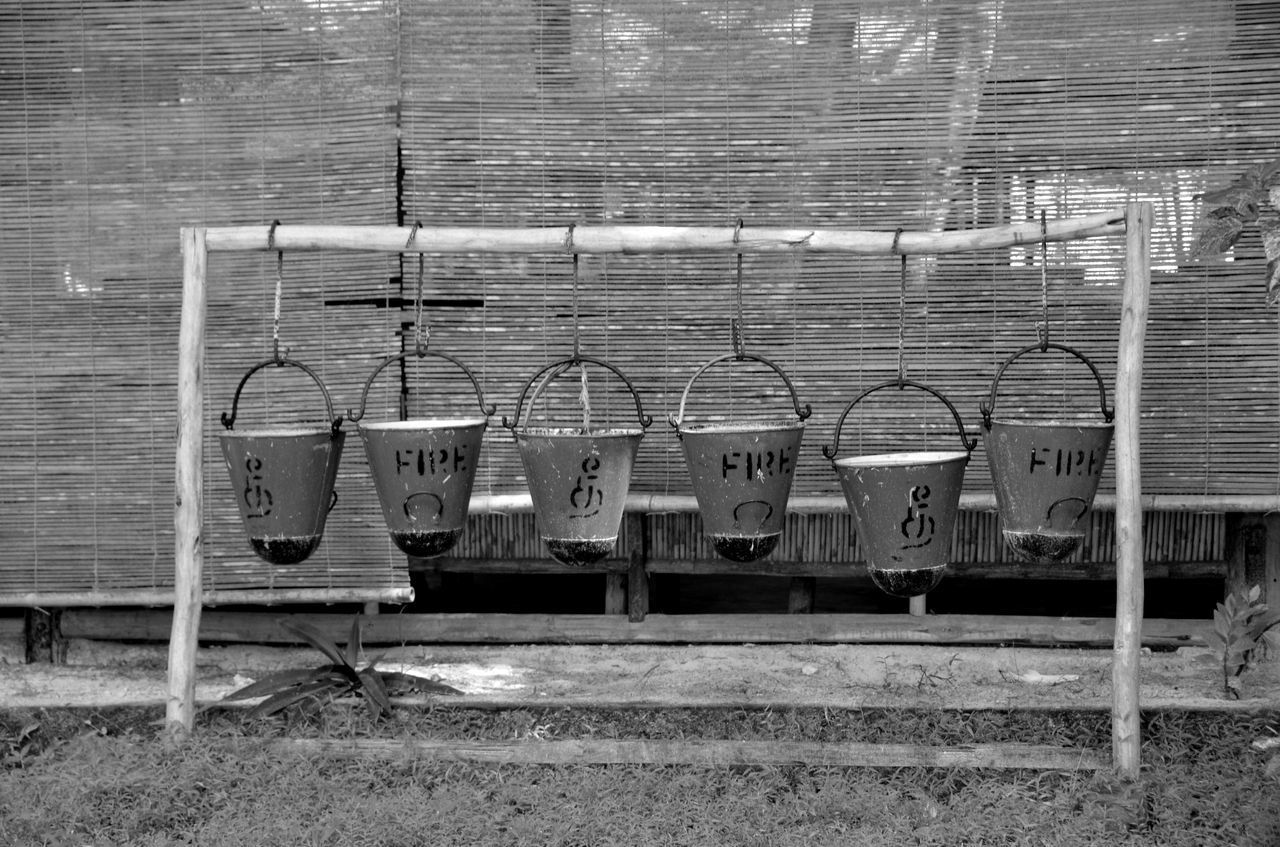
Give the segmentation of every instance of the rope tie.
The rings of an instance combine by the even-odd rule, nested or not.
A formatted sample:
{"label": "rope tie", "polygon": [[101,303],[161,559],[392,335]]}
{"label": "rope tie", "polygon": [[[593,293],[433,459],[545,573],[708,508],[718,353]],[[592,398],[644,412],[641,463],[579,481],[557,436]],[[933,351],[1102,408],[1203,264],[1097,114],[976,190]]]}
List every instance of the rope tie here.
{"label": "rope tie", "polygon": [[[273,320],[273,360],[279,362],[282,358],[280,353],[279,334],[282,307],[283,273],[283,250],[277,250],[276,275],[276,283],[274,299]],[[275,232],[281,221],[277,219],[272,221],[269,229],[267,241],[269,250],[275,249]]]}
{"label": "rope tie", "polygon": [[[907,254],[900,254],[900,269],[899,314],[897,361],[898,387],[903,388],[905,381],[905,365],[904,358],[905,336],[907,269]],[[895,232],[891,248],[892,253],[899,254],[899,241],[903,230],[900,226]]]}

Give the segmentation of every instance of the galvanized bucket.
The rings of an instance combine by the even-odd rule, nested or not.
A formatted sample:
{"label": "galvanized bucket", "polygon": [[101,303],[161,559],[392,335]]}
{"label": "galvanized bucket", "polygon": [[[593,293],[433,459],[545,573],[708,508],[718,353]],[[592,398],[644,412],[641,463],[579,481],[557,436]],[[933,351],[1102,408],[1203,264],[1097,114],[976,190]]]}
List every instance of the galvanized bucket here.
{"label": "galvanized bucket", "polygon": [[[992,384],[988,400],[981,405],[985,442],[1005,543],[1026,560],[1044,563],[1063,561],[1080,546],[1085,534],[1085,527],[1106,461],[1114,430],[1113,411],[1107,407],[1105,385],[1095,366],[1084,356],[1066,345],[1049,343],[1032,345],[1014,354],[1001,365]],[[1026,352],[1053,348],[1075,355],[1088,366],[1098,383],[1102,421],[1049,420],[1027,421],[1002,420],[993,418],[999,381],[1006,368]]]}
{"label": "galvanized bucket", "polygon": [[[338,501],[334,486],[346,434],[340,431],[342,417],[334,417],[328,390],[306,365],[283,358],[273,358],[256,366],[246,373],[236,390],[231,414],[223,413],[221,420],[227,431],[218,435],[246,534],[255,553],[269,563],[280,565],[296,564],[308,558],[320,544],[328,513]],[[320,428],[288,427],[233,431],[242,389],[254,373],[267,366],[290,366],[300,368],[317,383],[324,395],[329,425]]]}
{"label": "galvanized bucket", "polygon": [[[607,557],[615,547],[638,447],[651,418],[643,413],[638,395],[624,374],[600,359],[579,355],[550,364],[533,376],[520,395],[514,420],[503,423],[512,430],[520,452],[541,537],[553,557],[565,565],[587,567]],[[620,377],[634,397],[640,428],[529,427],[527,420],[521,425],[520,418],[530,387],[550,373],[548,379],[539,383],[539,392],[549,381],[570,367],[579,367],[588,362],[608,369]]]}
{"label": "galvanized bucket", "polygon": [[[871,578],[886,593],[901,597],[911,597],[927,593],[939,583],[946,569],[965,470],[975,443],[967,438],[958,412],[944,396],[921,383],[894,380],[869,388],[851,402],[837,424],[834,444],[823,452],[831,460],[854,519]],[[921,389],[941,400],[951,411],[960,433],[963,451],[922,451],[865,455],[837,459],[841,429],[852,407],[870,394],[888,387],[901,388],[909,386]]]}
{"label": "galvanized bucket", "polygon": [[366,382],[358,412],[348,410],[348,418],[358,423],[364,416],[369,389],[377,375],[390,364],[410,356],[442,358],[458,366],[472,382],[483,417],[447,419],[418,419],[358,424],[358,426],[389,535],[399,549],[410,556],[427,558],[441,555],[453,547],[463,531],[482,446],[483,434],[494,408],[486,405],[478,382],[470,370],[452,356],[420,349],[387,358],[375,369]]}
{"label": "galvanized bucket", "polygon": [[[791,382],[777,366],[763,357],[735,352],[715,359],[702,366],[691,378],[682,396],[678,414],[670,420],[680,438],[694,493],[700,508],[704,532],[720,555],[733,561],[751,562],[771,554],[780,538],[806,420],[811,412],[809,406],[801,407]],[[798,419],[749,422],[684,423],[685,405],[693,384],[713,365],[728,361],[758,361],[773,369],[783,379],[789,391]]]}

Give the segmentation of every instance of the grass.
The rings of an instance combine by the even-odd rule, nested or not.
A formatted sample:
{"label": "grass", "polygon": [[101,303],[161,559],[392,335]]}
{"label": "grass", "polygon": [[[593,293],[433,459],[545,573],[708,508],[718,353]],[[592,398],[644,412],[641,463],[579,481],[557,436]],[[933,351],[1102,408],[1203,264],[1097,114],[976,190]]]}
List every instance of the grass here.
{"label": "grass", "polygon": [[1249,745],[1280,730],[1280,712],[1259,715],[1171,712],[1148,714],[1144,721],[1143,779],[1134,785],[1119,784],[1105,774],[1006,770],[639,766],[515,766],[411,760],[380,761],[308,756],[264,748],[263,737],[520,739],[557,738],[699,738],[911,742],[943,745],[1002,741],[1110,748],[1109,715],[1093,713],[667,709],[663,710],[403,708],[377,722],[360,706],[339,703],[315,715],[246,722],[244,711],[207,710],[194,737],[174,746],[159,735],[160,710],[0,712],[0,743],[23,736],[22,748],[11,744],[0,779],[0,844],[7,845],[478,845],[810,845],[1099,844],[1280,846],[1280,782],[1263,775],[1266,756]]}

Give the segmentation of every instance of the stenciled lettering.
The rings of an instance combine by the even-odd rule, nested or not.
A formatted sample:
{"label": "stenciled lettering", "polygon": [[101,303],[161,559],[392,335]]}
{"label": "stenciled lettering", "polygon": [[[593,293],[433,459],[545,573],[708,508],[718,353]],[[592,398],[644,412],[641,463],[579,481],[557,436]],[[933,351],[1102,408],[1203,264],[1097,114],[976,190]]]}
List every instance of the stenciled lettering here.
{"label": "stenciled lettering", "polygon": [[723,452],[721,461],[722,477],[724,481],[738,480],[750,482],[759,481],[772,477],[790,475],[794,469],[794,459],[790,452],[784,447],[777,450],[755,450]]}
{"label": "stenciled lettering", "polygon": [[467,458],[465,448],[455,444],[452,448],[441,448],[397,449],[395,456],[397,474],[409,473],[421,477],[465,472],[467,468]]}
{"label": "stenciled lettering", "polygon": [[1030,474],[1043,474],[1048,473],[1056,477],[1083,476],[1092,476],[1100,474],[1103,462],[1097,451],[1056,447],[1033,447],[1030,452],[1030,460],[1027,467]]}
{"label": "stenciled lettering", "polygon": [[262,470],[265,462],[259,457],[249,455],[244,462],[247,473],[245,484],[242,494],[244,502],[248,508],[248,517],[255,518],[264,517],[272,513],[274,498],[272,492],[263,485]]}

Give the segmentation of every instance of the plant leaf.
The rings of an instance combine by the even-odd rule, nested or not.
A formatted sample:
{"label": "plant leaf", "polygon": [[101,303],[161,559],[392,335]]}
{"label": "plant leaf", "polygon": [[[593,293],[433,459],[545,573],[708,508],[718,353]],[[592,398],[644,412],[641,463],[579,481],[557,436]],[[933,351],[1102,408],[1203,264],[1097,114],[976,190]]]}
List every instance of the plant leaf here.
{"label": "plant leaf", "polygon": [[331,697],[341,693],[346,687],[345,682],[340,683],[328,678],[282,691],[268,698],[253,708],[249,713],[249,718],[268,717],[286,709],[294,704],[312,697],[317,697],[328,691]]}
{"label": "plant leaf", "polygon": [[1218,604],[1213,613],[1214,627],[1214,632],[1225,641],[1230,637],[1230,626],[1226,610],[1222,604]]}
{"label": "plant leaf", "polygon": [[1266,766],[1265,773],[1268,777],[1276,777],[1280,778],[1280,754],[1273,756]]}
{"label": "plant leaf", "polygon": [[462,691],[446,684],[417,675],[393,671],[379,674],[387,688],[397,692],[420,691],[431,694],[448,695],[463,695]]}
{"label": "plant leaf", "polygon": [[1191,251],[1191,257],[1197,257],[1219,254],[1227,251],[1237,242],[1244,228],[1246,218],[1233,208],[1218,208],[1209,212],[1198,222],[1196,239]]}
{"label": "plant leaf", "polygon": [[388,691],[379,673],[366,667],[358,672],[360,680],[363,684],[362,691],[370,703],[370,709],[373,717],[377,719],[383,714],[388,714],[393,710]]}
{"label": "plant leaf", "polygon": [[314,625],[302,619],[283,618],[279,622],[281,626],[297,635],[305,641],[326,655],[334,665],[339,665],[347,664],[341,650],[324,632]]}
{"label": "plant leaf", "polygon": [[1256,584],[1247,591],[1246,598],[1250,605],[1256,604],[1261,596],[1261,584]]}
{"label": "plant leaf", "polygon": [[353,618],[350,632],[345,651],[345,659],[347,664],[353,667],[357,664],[360,650],[361,631],[360,624],[361,617],[358,612]]}
{"label": "plant leaf", "polygon": [[1264,614],[1260,619],[1252,623],[1248,631],[1247,636],[1250,642],[1256,644],[1261,638],[1263,634],[1273,627],[1280,623],[1280,611]]}
{"label": "plant leaf", "polygon": [[329,667],[288,670],[275,673],[247,685],[224,696],[223,701],[236,701],[271,695],[279,691],[312,681],[329,677]]}
{"label": "plant leaf", "polygon": [[1266,273],[1267,305],[1273,306],[1280,301],[1280,259],[1268,261]]}

